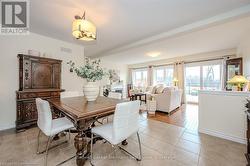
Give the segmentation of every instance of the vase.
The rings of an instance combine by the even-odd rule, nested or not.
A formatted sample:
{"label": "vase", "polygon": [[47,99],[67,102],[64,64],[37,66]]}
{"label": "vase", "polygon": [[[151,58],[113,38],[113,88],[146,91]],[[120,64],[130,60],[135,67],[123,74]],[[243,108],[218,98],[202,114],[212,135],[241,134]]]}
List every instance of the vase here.
{"label": "vase", "polygon": [[97,98],[99,94],[99,86],[94,82],[87,82],[87,84],[83,86],[83,92],[88,102],[89,101],[95,101]]}

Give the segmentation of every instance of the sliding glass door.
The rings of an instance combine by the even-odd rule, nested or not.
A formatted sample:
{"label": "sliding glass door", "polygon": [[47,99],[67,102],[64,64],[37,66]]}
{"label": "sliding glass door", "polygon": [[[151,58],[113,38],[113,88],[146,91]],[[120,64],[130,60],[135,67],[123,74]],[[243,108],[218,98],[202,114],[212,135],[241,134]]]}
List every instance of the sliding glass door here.
{"label": "sliding glass door", "polygon": [[186,99],[188,103],[198,103],[198,91],[201,90],[221,90],[222,88],[222,61],[205,61],[207,62],[203,62],[186,64],[185,69],[185,85]]}
{"label": "sliding glass door", "polygon": [[221,65],[209,65],[205,66],[202,66],[202,72],[203,78],[202,80],[203,84],[202,89],[205,90],[221,90],[222,88],[221,70]]}
{"label": "sliding glass door", "polygon": [[201,79],[200,66],[193,66],[189,67],[186,67],[185,70],[185,84],[186,96],[186,100],[187,102],[198,103],[198,92],[201,88]]}

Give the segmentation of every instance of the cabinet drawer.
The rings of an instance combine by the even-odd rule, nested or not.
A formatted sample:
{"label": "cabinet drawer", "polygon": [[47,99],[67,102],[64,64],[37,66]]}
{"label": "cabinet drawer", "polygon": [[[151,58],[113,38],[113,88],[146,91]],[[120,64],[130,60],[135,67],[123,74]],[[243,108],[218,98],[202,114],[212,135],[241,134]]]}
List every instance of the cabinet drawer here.
{"label": "cabinet drawer", "polygon": [[51,96],[51,93],[49,92],[39,92],[38,94],[37,92],[37,97],[47,97]]}
{"label": "cabinet drawer", "polygon": [[18,95],[18,98],[23,99],[32,98],[36,98],[37,96],[37,94],[35,93],[22,93]]}
{"label": "cabinet drawer", "polygon": [[56,97],[60,97],[60,92],[51,92],[51,96]]}

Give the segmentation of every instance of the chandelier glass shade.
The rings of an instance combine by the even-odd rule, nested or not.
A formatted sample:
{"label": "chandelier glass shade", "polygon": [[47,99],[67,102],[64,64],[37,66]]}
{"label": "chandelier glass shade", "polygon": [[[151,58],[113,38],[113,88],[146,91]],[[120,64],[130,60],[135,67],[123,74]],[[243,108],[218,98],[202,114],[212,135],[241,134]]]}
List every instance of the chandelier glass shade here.
{"label": "chandelier glass shade", "polygon": [[94,24],[89,21],[88,22],[85,18],[85,16],[81,18],[82,17],[77,16],[74,18],[77,18],[73,21],[72,28],[72,34],[76,39],[80,40],[89,41],[96,40],[96,28]]}

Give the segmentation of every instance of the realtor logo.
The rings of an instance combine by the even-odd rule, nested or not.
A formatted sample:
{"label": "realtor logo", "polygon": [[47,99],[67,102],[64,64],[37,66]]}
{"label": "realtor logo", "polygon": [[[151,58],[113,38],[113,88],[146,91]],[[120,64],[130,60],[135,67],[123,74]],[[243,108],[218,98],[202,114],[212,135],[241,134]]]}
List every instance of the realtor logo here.
{"label": "realtor logo", "polygon": [[27,0],[2,0],[1,3],[1,34],[10,35],[28,34],[29,26],[29,4]]}

